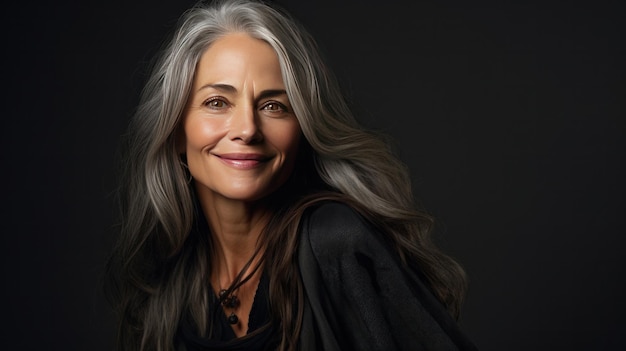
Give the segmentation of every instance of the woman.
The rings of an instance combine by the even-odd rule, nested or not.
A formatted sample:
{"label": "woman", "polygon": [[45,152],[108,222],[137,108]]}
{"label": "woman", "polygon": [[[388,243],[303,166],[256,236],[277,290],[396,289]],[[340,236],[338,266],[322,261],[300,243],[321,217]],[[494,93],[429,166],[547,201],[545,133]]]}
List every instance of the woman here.
{"label": "woman", "polygon": [[432,219],[415,208],[405,167],[392,155],[384,141],[358,127],[332,76],[323,65],[310,36],[289,15],[260,2],[239,0],[198,5],[186,12],[154,67],[129,130],[122,199],[122,223],[120,239],[110,260],[111,291],[119,317],[119,348],[126,350],[309,350],[474,349],[455,324],[466,285],[463,271],[455,262],[432,245],[427,236]]}

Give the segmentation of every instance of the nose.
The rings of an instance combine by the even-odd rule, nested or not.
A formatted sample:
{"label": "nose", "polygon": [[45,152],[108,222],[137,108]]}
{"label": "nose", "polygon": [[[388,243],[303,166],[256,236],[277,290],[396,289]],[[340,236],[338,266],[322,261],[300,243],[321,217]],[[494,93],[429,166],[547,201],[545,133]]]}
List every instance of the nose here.
{"label": "nose", "polygon": [[240,141],[247,144],[258,142],[262,140],[262,134],[259,128],[257,115],[255,109],[251,107],[241,107],[240,109],[236,109],[231,117],[231,120],[229,132],[229,138],[234,141]]}

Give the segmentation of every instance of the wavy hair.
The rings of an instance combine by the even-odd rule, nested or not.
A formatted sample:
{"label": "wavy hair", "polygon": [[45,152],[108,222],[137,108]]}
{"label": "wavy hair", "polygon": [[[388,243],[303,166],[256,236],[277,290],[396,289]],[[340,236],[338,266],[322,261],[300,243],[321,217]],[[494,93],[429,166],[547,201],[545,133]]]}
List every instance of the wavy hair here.
{"label": "wavy hair", "polygon": [[296,169],[285,187],[299,188],[297,196],[282,196],[277,202],[275,215],[262,235],[264,250],[261,261],[273,262],[266,268],[270,278],[270,299],[272,319],[280,326],[281,350],[296,350],[302,319],[302,287],[294,254],[298,241],[298,226],[305,209],[324,200],[337,200],[347,202],[377,223],[407,265],[416,265],[435,294],[454,316],[458,316],[466,287],[466,279],[462,268],[433,244],[430,238],[432,218],[415,205],[407,168],[394,154],[383,138],[361,127],[352,114],[333,75],[324,64],[314,40],[301,25],[286,12],[259,1],[240,0],[220,1],[209,3],[200,2],[182,15],[175,30],[154,62],[125,138],[120,190],[121,225],[119,238],[108,263],[109,292],[119,317],[118,330],[118,348],[126,350],[172,350],[178,325],[185,314],[190,316],[201,334],[210,328],[211,321],[207,320],[209,265],[212,244],[208,235],[194,235],[193,226],[198,217],[189,176],[177,147],[177,138],[199,58],[214,41],[230,33],[244,33],[268,43],[277,53],[288,97],[305,138]]}

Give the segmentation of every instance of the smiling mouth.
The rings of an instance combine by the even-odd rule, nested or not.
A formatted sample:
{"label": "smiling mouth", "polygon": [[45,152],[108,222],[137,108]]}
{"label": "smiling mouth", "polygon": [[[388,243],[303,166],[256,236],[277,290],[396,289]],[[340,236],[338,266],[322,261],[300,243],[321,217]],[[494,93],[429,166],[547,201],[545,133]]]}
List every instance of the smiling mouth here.
{"label": "smiling mouth", "polygon": [[272,158],[267,156],[259,154],[230,153],[228,154],[215,154],[222,162],[234,168],[241,169],[251,169],[256,167],[270,160]]}

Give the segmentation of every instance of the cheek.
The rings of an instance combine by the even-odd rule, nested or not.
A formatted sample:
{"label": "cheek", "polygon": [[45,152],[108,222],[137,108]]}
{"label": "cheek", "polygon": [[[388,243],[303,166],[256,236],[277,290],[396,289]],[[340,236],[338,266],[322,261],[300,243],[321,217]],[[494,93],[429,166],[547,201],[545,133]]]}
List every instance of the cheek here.
{"label": "cheek", "polygon": [[207,120],[204,120],[192,117],[186,120],[184,124],[184,137],[187,153],[200,151],[200,150],[213,145],[217,143],[220,139],[219,126]]}
{"label": "cheek", "polygon": [[293,125],[290,125],[285,128],[280,129],[275,132],[274,139],[274,143],[279,150],[288,158],[285,162],[293,162],[295,158],[298,151],[299,146],[302,133],[298,124],[294,123]]}

